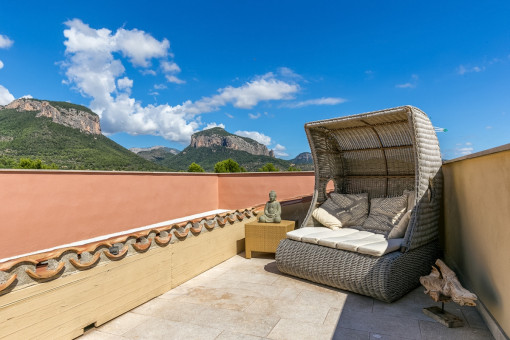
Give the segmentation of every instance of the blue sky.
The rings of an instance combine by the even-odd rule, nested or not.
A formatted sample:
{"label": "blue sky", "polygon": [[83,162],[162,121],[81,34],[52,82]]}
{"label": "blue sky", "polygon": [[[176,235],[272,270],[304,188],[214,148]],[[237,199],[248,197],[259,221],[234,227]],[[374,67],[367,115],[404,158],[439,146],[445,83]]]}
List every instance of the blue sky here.
{"label": "blue sky", "polygon": [[348,1],[249,1],[124,2],[80,1],[4,1],[0,3],[0,105],[26,95],[41,99],[68,101],[90,107],[100,115],[103,130],[109,137],[128,148],[164,145],[181,149],[188,145],[190,135],[209,126],[224,126],[227,131],[252,137],[265,144],[283,158],[289,159],[309,149],[303,127],[306,122],[404,105],[414,105],[426,112],[435,126],[449,129],[438,134],[443,155],[448,159],[510,143],[510,1],[431,1]]}

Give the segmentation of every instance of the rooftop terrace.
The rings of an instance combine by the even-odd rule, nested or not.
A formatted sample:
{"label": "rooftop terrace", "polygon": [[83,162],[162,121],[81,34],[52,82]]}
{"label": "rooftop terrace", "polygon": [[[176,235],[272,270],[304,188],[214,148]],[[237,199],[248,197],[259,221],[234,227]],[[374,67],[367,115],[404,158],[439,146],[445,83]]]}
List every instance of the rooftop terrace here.
{"label": "rooftop terrace", "polygon": [[[440,238],[445,262],[455,271],[464,286],[478,295],[477,307],[460,307],[450,302],[445,308],[465,320],[464,328],[448,329],[425,316],[421,310],[434,304],[421,287],[391,304],[281,274],[276,267],[273,255],[257,255],[251,259],[244,259],[245,223],[256,220],[270,189],[276,189],[282,202],[282,218],[301,223],[310,205],[314,173],[244,174],[167,174],[37,171],[0,171],[0,212],[2,219],[0,249],[0,339],[62,338],[105,339],[118,338],[279,339],[317,338],[362,339],[506,339],[510,331],[510,273],[505,269],[510,261],[510,230],[508,223],[510,219],[510,144],[480,154],[444,163],[443,215],[440,227]],[[116,244],[120,251],[117,255],[110,253],[109,248]]]}

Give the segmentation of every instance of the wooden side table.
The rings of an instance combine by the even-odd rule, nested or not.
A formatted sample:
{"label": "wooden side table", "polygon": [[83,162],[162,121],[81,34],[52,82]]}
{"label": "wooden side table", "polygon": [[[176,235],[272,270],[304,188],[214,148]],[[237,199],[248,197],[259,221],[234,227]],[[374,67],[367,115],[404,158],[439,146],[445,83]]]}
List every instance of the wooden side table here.
{"label": "wooden side table", "polygon": [[253,222],[245,224],[245,251],[247,259],[251,258],[251,251],[275,253],[280,240],[286,238],[286,233],[295,229],[295,221],[283,220],[279,223],[267,223]]}

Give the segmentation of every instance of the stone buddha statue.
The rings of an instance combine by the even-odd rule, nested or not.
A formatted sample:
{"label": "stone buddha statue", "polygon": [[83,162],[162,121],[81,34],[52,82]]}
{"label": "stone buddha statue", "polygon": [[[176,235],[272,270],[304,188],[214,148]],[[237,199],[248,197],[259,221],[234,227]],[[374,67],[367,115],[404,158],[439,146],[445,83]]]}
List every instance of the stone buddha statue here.
{"label": "stone buddha statue", "polygon": [[269,200],[266,204],[264,210],[264,214],[259,217],[258,221],[264,223],[281,223],[281,207],[280,203],[276,199],[276,192],[272,190],[269,194]]}

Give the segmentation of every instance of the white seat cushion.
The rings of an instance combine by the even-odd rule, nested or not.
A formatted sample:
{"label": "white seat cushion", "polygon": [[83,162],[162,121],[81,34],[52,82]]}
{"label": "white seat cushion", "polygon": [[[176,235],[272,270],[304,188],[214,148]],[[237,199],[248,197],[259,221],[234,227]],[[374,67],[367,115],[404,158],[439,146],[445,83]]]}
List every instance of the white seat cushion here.
{"label": "white seat cushion", "polygon": [[[318,242],[319,245],[327,246],[327,247],[343,249],[344,248],[339,248],[339,244],[346,242],[358,240],[373,236],[373,235],[377,235],[371,232],[364,231],[360,231],[355,229],[345,228],[344,230],[348,230],[353,231],[347,234],[335,236],[336,237],[321,238]],[[383,235],[380,236],[384,239]]]}
{"label": "white seat cushion", "polygon": [[331,229],[324,227],[303,227],[305,228],[301,228],[288,232],[287,234],[287,238],[297,241],[301,241],[302,237],[306,235],[323,231],[331,231]]}
{"label": "white seat cushion", "polygon": [[390,239],[374,243],[372,243],[362,246],[358,247],[357,252],[364,254],[375,256],[381,256],[388,253],[398,250],[401,246],[404,239],[402,238],[398,238],[396,239]]}
{"label": "white seat cushion", "polygon": [[351,251],[357,251],[360,246],[366,246],[371,244],[374,243],[380,242],[385,240],[384,236],[380,234],[372,234],[372,235],[360,238],[352,239],[348,239],[341,241],[337,242],[337,243],[336,247],[339,249]]}
{"label": "white seat cushion", "polygon": [[354,229],[348,228],[341,228],[343,229],[333,230],[323,231],[310,234],[303,236],[301,240],[303,242],[317,244],[319,240],[328,238],[343,237],[348,237],[348,235],[359,233],[359,231]]}

